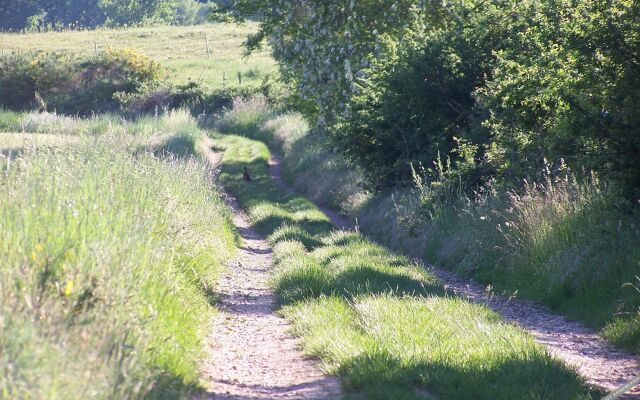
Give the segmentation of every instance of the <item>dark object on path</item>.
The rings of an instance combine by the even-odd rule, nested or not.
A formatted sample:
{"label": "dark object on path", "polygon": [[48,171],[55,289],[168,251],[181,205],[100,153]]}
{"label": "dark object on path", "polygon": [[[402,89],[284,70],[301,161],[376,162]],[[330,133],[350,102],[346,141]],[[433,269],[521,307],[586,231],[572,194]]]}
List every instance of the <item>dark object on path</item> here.
{"label": "dark object on path", "polygon": [[243,174],[243,180],[248,181],[252,181],[252,179],[248,171],[247,167],[244,167]]}

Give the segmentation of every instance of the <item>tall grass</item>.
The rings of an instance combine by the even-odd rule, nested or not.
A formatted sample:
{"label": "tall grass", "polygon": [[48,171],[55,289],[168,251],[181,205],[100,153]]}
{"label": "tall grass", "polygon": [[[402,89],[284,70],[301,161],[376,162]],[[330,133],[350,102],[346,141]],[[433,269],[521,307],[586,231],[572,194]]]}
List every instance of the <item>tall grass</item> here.
{"label": "tall grass", "polygon": [[[362,229],[406,252],[412,252],[428,261],[492,285],[499,291],[531,299],[547,305],[572,319],[577,319],[596,329],[602,329],[606,338],[633,351],[640,351],[640,327],[637,310],[640,298],[626,283],[635,281],[640,272],[640,209],[637,204],[625,203],[615,190],[593,176],[580,180],[568,172],[558,176],[547,175],[541,183],[526,183],[519,193],[497,191],[488,187],[470,198],[459,192],[455,198],[442,202],[434,201],[429,188],[424,186],[421,191],[373,201],[359,213]],[[391,237],[390,233],[411,238],[407,242]],[[394,226],[391,231],[380,226]]]}
{"label": "tall grass", "polygon": [[131,120],[127,120],[117,114],[101,114],[88,118],[83,118],[44,112],[18,112],[6,110],[0,110],[0,132],[27,133],[69,135],[103,135],[107,133],[113,134],[134,136],[146,138],[165,134],[194,136],[194,132],[200,133],[196,122],[188,111],[183,109],[176,109],[157,116],[147,115]]}
{"label": "tall grass", "polygon": [[218,131],[229,133],[242,133],[248,136],[255,136],[260,134],[260,125],[270,117],[271,113],[271,109],[265,97],[261,96],[257,96],[246,99],[240,98],[234,99],[231,107],[223,112],[221,116],[216,119],[214,126]]}
{"label": "tall grass", "polygon": [[30,149],[0,168],[0,351],[0,393],[7,398],[178,398],[198,388],[197,361],[201,354],[202,342],[213,312],[211,288],[222,262],[231,254],[234,241],[227,210],[210,184],[205,166],[196,160],[159,159],[147,153],[132,156],[130,147],[117,136],[108,135],[103,138],[87,138],[71,147]]}
{"label": "tall grass", "polygon": [[527,183],[517,194],[486,185],[473,196],[468,196],[451,184],[436,190],[425,182],[417,188],[409,188],[373,195],[359,187],[363,175],[329,147],[319,135],[311,134],[304,120],[294,113],[270,118],[267,110],[259,128],[237,131],[267,143],[283,155],[283,175],[300,192],[355,219],[362,232],[397,251],[455,271],[491,285],[500,292],[527,298],[549,305],[561,313],[602,331],[607,338],[634,351],[640,351],[639,295],[629,283],[635,283],[640,271],[640,210],[637,203],[623,200],[608,184],[590,176],[579,180],[570,172],[559,174],[546,173],[546,178],[537,183]]}
{"label": "tall grass", "polygon": [[[487,308],[451,296],[431,274],[408,260],[372,243],[359,233],[334,231],[327,217],[306,199],[282,190],[270,179],[267,164],[269,152],[264,144],[240,136],[215,137],[216,147],[223,152],[221,180],[247,210],[254,229],[266,235],[274,246],[275,269],[272,284],[285,316],[293,322],[295,332],[301,336],[307,352],[321,357],[328,371],[340,376],[350,398],[387,399],[421,399],[429,396],[451,399],[486,399],[545,398],[582,399],[591,398],[591,394],[577,375],[552,357],[523,330],[505,322]],[[244,166],[250,170],[254,179],[250,183],[241,179]]]}
{"label": "tall grass", "polygon": [[317,202],[337,209],[346,214],[352,213],[371,196],[358,185],[363,179],[359,170],[337,154],[321,136],[310,134],[309,125],[299,113],[277,114],[264,98],[256,97],[247,100],[237,99],[231,108],[225,111],[216,121],[215,128],[222,132],[238,134],[266,143],[283,155],[284,179],[296,189]]}

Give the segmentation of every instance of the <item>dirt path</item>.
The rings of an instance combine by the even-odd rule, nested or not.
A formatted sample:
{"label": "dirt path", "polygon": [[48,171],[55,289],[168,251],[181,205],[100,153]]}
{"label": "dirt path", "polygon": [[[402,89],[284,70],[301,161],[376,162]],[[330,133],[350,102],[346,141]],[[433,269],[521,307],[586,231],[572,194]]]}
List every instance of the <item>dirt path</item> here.
{"label": "dirt path", "polygon": [[[451,272],[428,265],[429,270],[440,279],[447,289],[473,302],[487,305],[510,321],[519,325],[530,332],[538,342],[546,346],[550,353],[573,367],[592,385],[608,391],[615,389],[640,374],[640,361],[638,357],[617,349],[609,344],[594,331],[585,327],[578,322],[568,321],[563,317],[542,306],[521,299],[509,299],[487,293],[486,288],[478,283],[462,278]],[[283,181],[279,157],[273,156],[269,162],[272,179],[280,186],[290,191],[294,190]],[[353,229],[353,225],[334,211],[318,206],[327,215],[338,229]],[[627,392],[626,398],[640,399],[640,385]]]}
{"label": "dirt path", "polygon": [[[317,361],[304,357],[300,349],[298,341],[289,334],[290,327],[285,320],[274,313],[275,297],[268,287],[269,271],[272,265],[272,252],[267,242],[251,229],[249,220],[234,200],[230,198],[229,202],[234,211],[233,221],[242,236],[242,246],[236,259],[229,264],[229,268],[219,280],[217,291],[221,307],[221,311],[208,338],[210,345],[208,349],[209,357],[201,366],[203,376],[208,385],[208,393],[202,398],[219,400],[318,399],[341,399],[340,385],[336,378],[324,375],[317,367]],[[219,165],[221,155],[211,152],[211,141],[207,140],[204,144],[208,161],[212,166]]]}

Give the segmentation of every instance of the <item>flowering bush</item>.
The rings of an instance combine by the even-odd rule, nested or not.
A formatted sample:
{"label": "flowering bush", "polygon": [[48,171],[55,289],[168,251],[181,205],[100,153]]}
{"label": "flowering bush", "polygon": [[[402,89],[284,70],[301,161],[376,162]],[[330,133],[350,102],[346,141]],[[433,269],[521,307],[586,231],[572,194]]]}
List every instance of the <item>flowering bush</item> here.
{"label": "flowering bush", "polygon": [[113,95],[139,92],[158,83],[163,73],[161,65],[145,56],[128,49],[122,50],[109,49],[92,57],[84,59],[60,53],[38,55],[34,57],[20,56],[8,56],[0,59],[0,91],[4,94],[0,99],[0,106],[11,109],[27,109],[35,106],[41,109],[69,114],[79,114],[83,115],[116,109],[119,105]]}

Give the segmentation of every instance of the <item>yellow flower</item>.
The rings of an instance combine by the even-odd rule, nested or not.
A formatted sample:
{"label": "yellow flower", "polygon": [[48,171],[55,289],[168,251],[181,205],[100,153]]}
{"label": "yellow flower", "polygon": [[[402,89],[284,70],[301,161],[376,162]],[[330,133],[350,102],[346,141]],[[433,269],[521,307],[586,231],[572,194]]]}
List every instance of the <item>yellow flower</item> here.
{"label": "yellow flower", "polygon": [[74,281],[71,279],[67,281],[63,292],[66,297],[70,296],[73,292]]}

